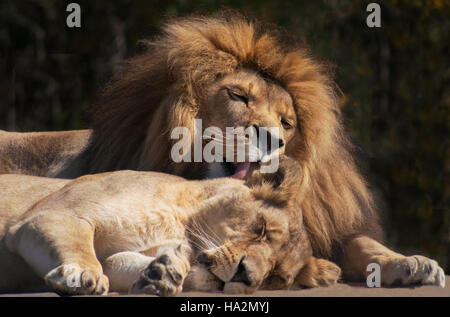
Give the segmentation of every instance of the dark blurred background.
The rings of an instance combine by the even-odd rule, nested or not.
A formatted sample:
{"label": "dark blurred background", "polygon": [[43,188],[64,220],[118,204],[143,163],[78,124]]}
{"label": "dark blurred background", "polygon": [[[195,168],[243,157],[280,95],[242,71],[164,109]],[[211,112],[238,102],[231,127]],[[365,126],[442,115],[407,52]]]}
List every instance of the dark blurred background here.
{"label": "dark blurred background", "polygon": [[66,5],[72,1],[38,0],[2,0],[0,4],[0,128],[12,131],[30,131],[79,129],[89,126],[87,110],[101,87],[124,58],[133,55],[138,40],[155,34],[165,17],[189,14],[215,12],[224,6],[237,9],[253,17],[280,25],[304,37],[317,57],[336,65],[336,81],[342,92],[340,102],[346,117],[347,129],[357,147],[362,169],[369,179],[372,189],[381,200],[382,213],[388,245],[405,254],[421,253],[436,259],[450,274],[450,219],[449,200],[450,158],[449,154],[450,116],[450,1],[440,1],[380,1],[382,28],[370,28],[366,26],[366,6],[371,1],[299,1],[295,2],[263,0],[253,1],[183,0],[173,1],[161,0],[75,1],[82,7],[81,28],[66,28]]}

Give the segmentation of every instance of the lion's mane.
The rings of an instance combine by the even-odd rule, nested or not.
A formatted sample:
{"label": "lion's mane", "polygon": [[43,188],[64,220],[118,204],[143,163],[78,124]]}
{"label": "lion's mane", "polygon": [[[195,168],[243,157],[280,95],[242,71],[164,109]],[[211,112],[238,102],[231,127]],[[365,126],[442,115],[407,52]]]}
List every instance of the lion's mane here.
{"label": "lion's mane", "polygon": [[171,141],[170,133],[175,126],[186,126],[193,132],[193,122],[199,110],[200,102],[206,87],[218,78],[244,67],[253,69],[279,83],[292,95],[298,120],[299,132],[286,149],[287,154],[301,162],[304,175],[298,195],[302,206],[305,225],[309,233],[314,252],[317,256],[330,257],[335,247],[344,243],[347,238],[362,232],[378,239],[379,232],[372,199],[351,155],[351,146],[344,132],[334,87],[327,68],[313,59],[306,48],[288,37],[272,25],[267,25],[247,19],[238,14],[228,12],[212,17],[195,16],[170,20],[163,26],[161,35],[146,42],[146,50],[125,62],[122,68],[104,89],[94,109],[92,119],[93,134],[88,152],[90,172],[130,169],[163,171],[184,176],[198,167],[199,163],[172,164],[170,157]]}

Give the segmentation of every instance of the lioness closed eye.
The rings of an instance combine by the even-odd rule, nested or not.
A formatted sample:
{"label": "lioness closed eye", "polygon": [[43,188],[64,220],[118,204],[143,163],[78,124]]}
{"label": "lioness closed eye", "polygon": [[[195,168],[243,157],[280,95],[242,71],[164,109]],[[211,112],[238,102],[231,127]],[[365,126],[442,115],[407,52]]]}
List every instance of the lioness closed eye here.
{"label": "lioness closed eye", "polygon": [[[106,294],[109,290],[156,294],[165,296],[178,294],[183,288],[189,290],[222,290],[232,293],[248,293],[260,288],[287,288],[295,282],[300,285],[313,286],[320,284],[325,275],[325,284],[334,283],[339,277],[340,269],[330,262],[313,258],[310,243],[299,213],[296,198],[299,169],[294,160],[284,159],[276,175],[262,174],[258,171],[251,173],[243,180],[228,178],[199,181],[188,181],[180,177],[148,172],[123,171],[87,176],[72,181],[17,175],[0,175],[0,189],[2,193],[0,215],[0,233],[4,238],[0,247],[0,291],[16,291],[34,289],[44,285],[62,293],[75,294]],[[30,198],[22,206],[16,206],[17,195]],[[306,267],[308,274],[298,274]]]}

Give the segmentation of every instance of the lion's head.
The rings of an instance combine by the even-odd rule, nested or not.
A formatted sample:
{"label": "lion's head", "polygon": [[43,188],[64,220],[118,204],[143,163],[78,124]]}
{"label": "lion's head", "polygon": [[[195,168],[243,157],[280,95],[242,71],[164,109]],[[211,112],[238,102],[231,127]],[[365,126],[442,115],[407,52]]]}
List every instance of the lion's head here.
{"label": "lion's head", "polygon": [[[195,136],[194,119],[203,119],[203,128],[210,126],[225,127],[274,126],[280,128],[278,137],[281,151],[298,161],[302,167],[302,176],[299,180],[297,196],[301,203],[305,225],[309,233],[314,253],[321,256],[330,256],[335,245],[339,245],[347,237],[361,232],[374,222],[372,199],[350,153],[350,145],[343,131],[340,111],[327,68],[313,59],[306,48],[292,40],[276,27],[249,20],[236,13],[225,13],[212,17],[190,17],[171,20],[164,25],[159,36],[146,42],[147,50],[125,62],[122,69],[105,88],[93,112],[92,125],[94,131],[91,144],[88,150],[90,171],[97,172],[121,169],[132,169],[162,171],[190,178],[205,178],[211,170],[210,162],[187,162],[175,163],[171,158],[171,149],[176,141],[170,137],[174,128],[185,127]],[[236,173],[237,165],[225,167],[229,175]],[[376,230],[370,230],[369,235],[375,235]]]}

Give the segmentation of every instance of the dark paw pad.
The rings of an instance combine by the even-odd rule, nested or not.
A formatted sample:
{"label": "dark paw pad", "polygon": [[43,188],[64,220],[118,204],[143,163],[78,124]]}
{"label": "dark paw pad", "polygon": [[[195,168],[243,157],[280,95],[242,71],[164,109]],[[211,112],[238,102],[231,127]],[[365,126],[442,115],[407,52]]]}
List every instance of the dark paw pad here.
{"label": "dark paw pad", "polygon": [[154,262],[152,262],[149,267],[144,274],[150,279],[154,280],[158,280],[162,279],[164,272],[164,268]]}
{"label": "dark paw pad", "polygon": [[168,265],[172,264],[172,262],[169,256],[167,255],[163,255],[161,256],[156,260],[157,262],[162,264],[164,265]]}

